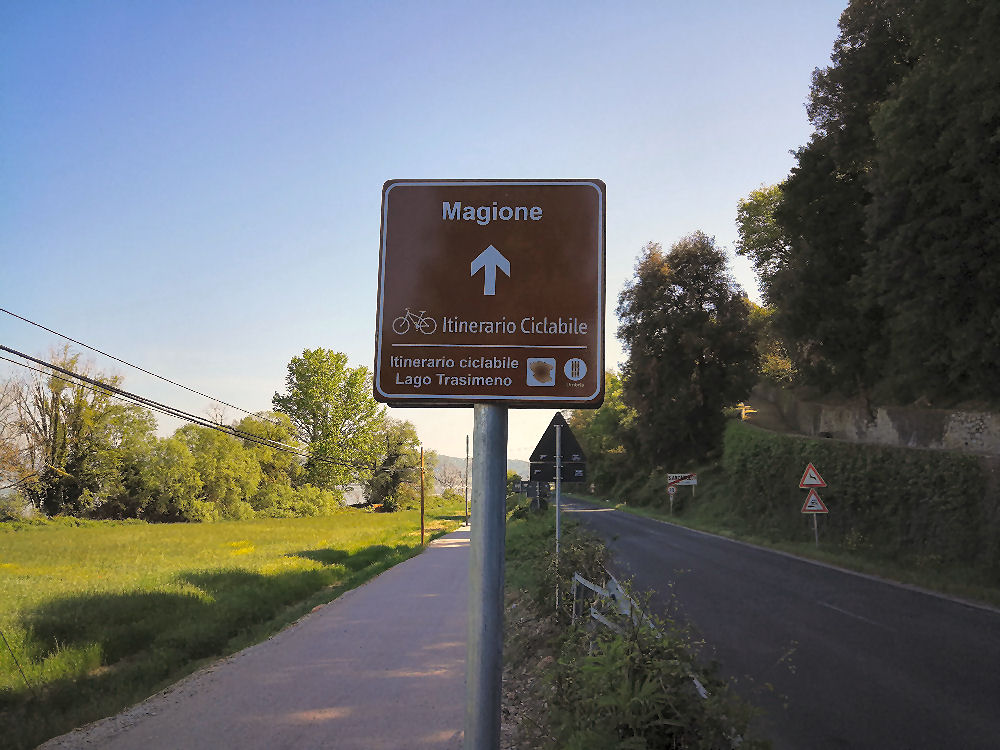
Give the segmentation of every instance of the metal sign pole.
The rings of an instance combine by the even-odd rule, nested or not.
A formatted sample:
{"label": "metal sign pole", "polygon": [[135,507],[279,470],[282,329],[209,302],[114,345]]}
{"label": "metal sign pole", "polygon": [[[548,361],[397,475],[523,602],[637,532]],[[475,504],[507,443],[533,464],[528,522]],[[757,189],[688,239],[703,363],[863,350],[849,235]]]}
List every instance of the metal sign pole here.
{"label": "metal sign pole", "polygon": [[471,538],[467,627],[466,698],[464,747],[480,750],[500,750],[500,732],[502,661],[506,478],[506,460],[508,429],[507,407],[476,403],[474,410],[473,490],[472,495],[474,523],[471,528]]}
{"label": "metal sign pole", "polygon": [[469,525],[469,437],[467,434],[466,439],[466,452],[465,475],[464,489],[465,505],[465,524]]}
{"label": "metal sign pole", "polygon": [[555,549],[556,574],[557,578],[556,587],[556,607],[558,612],[560,595],[559,580],[560,545],[561,527],[560,511],[561,497],[561,425],[555,425],[556,448],[555,453],[555,490],[556,512]]}

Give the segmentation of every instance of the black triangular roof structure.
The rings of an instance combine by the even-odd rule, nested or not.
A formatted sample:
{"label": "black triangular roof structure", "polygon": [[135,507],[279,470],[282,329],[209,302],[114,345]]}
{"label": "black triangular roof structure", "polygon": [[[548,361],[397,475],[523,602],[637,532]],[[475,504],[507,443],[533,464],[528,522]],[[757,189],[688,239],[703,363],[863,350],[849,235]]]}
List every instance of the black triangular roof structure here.
{"label": "black triangular roof structure", "polygon": [[531,455],[530,462],[555,463],[556,441],[556,425],[561,426],[561,463],[584,463],[586,459],[581,447],[561,413],[556,412]]}

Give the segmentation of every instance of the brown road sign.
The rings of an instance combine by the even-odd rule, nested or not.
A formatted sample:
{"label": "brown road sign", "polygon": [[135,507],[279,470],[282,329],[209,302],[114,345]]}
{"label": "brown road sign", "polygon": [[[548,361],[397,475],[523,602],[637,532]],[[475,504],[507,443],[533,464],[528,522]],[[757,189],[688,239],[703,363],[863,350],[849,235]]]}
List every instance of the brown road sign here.
{"label": "brown road sign", "polygon": [[391,180],[383,186],[380,266],[376,336],[374,395],[379,401],[410,407],[494,403],[526,407],[598,407],[604,396],[605,210],[605,185],[597,180]]}

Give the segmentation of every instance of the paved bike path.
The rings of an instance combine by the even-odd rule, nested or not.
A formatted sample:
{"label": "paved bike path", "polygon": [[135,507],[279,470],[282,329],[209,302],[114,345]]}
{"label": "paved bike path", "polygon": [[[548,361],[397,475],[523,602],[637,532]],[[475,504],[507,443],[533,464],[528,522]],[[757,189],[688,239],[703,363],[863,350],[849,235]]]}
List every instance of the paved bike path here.
{"label": "paved bike path", "polygon": [[267,750],[325,748],[344,750],[449,750],[461,748],[464,722],[466,618],[469,529],[465,528],[432,542],[427,550],[313,612],[279,634],[196,673],[120,715],[106,719],[44,743],[42,749],[99,748],[110,750],[204,750],[230,747]]}

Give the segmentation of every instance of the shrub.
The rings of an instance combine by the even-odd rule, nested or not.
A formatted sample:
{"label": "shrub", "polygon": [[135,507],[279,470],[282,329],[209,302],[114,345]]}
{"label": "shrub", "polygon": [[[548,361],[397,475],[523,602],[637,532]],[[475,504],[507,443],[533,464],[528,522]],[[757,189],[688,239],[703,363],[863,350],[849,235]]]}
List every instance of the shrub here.
{"label": "shrub", "polygon": [[[751,707],[728,693],[728,686],[712,671],[708,672],[696,662],[696,648],[690,633],[670,623],[660,621],[625,627],[620,634],[602,626],[591,632],[575,629],[564,641],[556,672],[551,708],[553,732],[559,739],[559,747],[569,750],[589,750],[593,748],[701,748],[708,750],[737,746],[746,750],[769,747],[768,743],[743,736],[754,713]],[[698,689],[698,684],[707,692],[703,695]]]}
{"label": "shrub", "polygon": [[387,512],[391,512],[399,510],[408,510],[419,509],[420,505],[420,488],[409,484],[402,484],[392,496],[386,498],[383,503],[383,511]]}
{"label": "shrub", "polygon": [[0,496],[0,521],[17,521],[30,519],[38,515],[33,504],[27,500],[24,496],[19,493],[15,493],[7,495]]}
{"label": "shrub", "polygon": [[[651,621],[636,628],[628,621],[620,634],[598,625],[594,630],[570,626],[572,607],[571,581],[574,571],[593,581],[605,581],[607,552],[602,543],[575,523],[565,523],[561,537],[559,569],[554,564],[554,513],[512,516],[507,529],[507,589],[524,593],[509,597],[508,628],[506,658],[528,663],[510,671],[512,675],[542,669],[542,688],[529,679],[529,695],[517,695],[518,704],[549,706],[545,717],[554,747],[583,750],[598,748],[719,748],[739,746],[745,750],[768,747],[767,743],[743,736],[754,712],[749,705],[731,695],[726,682],[697,663],[697,646],[688,630],[671,621]],[[524,604],[525,594],[544,623],[533,624]],[[553,612],[552,601],[558,580],[562,594],[558,613]],[[702,699],[692,678],[696,674],[709,693]],[[559,658],[538,660],[538,653],[553,650]]]}
{"label": "shrub", "polygon": [[265,517],[285,518],[296,516],[295,508],[298,494],[290,485],[277,482],[266,482],[261,485],[251,501],[254,508],[260,516]]}
{"label": "shrub", "polygon": [[217,504],[213,502],[195,499],[191,501],[183,511],[184,520],[199,522],[210,522],[220,520],[221,516]]}
{"label": "shrub", "polygon": [[1000,575],[1000,531],[987,489],[986,473],[979,458],[965,454],[847,443],[838,441],[810,439],[771,433],[740,422],[730,422],[726,432],[723,465],[728,476],[733,507],[751,531],[774,538],[807,539],[811,534],[811,520],[800,512],[806,493],[797,486],[807,463],[814,463],[828,486],[818,491],[830,512],[822,521],[821,536],[857,548],[861,543],[891,557],[906,557],[983,566]]}
{"label": "shrub", "polygon": [[560,564],[557,572],[555,561],[555,513],[551,511],[539,514],[524,514],[510,520],[507,529],[507,580],[510,587],[527,592],[537,603],[545,602],[550,610],[558,580],[563,596],[561,617],[569,622],[572,610],[570,584],[574,571],[595,580],[605,576],[606,549],[593,537],[583,532],[577,524],[564,520],[560,543]]}
{"label": "shrub", "polygon": [[307,484],[299,488],[292,508],[296,516],[316,516],[333,514],[343,506],[343,495],[330,490],[318,488]]}
{"label": "shrub", "polygon": [[454,502],[463,501],[464,497],[462,494],[451,488],[447,488],[442,492],[441,496],[445,501]]}
{"label": "shrub", "polygon": [[267,483],[262,485],[252,500],[253,507],[259,516],[281,518],[318,516],[331,514],[343,507],[343,497],[341,493],[319,488],[306,484],[296,490],[286,484],[278,483]]}

